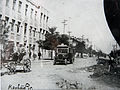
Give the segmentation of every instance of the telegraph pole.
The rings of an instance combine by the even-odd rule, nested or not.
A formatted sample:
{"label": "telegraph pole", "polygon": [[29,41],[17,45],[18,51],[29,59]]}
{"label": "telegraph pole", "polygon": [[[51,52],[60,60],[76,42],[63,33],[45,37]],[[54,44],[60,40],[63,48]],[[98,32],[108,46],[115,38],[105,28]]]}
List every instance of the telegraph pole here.
{"label": "telegraph pole", "polygon": [[65,33],[65,27],[67,24],[66,25],[67,20],[65,20],[62,22],[64,26],[63,33],[64,35]]}
{"label": "telegraph pole", "polygon": [[70,45],[70,37],[71,31],[68,31],[69,37],[69,47]]}
{"label": "telegraph pole", "polygon": [[84,35],[80,36],[82,37],[82,42],[84,39]]}

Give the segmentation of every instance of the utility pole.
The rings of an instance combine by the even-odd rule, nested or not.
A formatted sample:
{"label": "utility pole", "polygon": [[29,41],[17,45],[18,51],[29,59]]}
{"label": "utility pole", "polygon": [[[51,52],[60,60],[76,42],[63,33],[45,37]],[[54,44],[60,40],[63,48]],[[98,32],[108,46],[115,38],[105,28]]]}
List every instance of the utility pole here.
{"label": "utility pole", "polygon": [[65,20],[62,22],[64,26],[63,33],[64,35],[65,33],[65,27],[67,24],[66,25],[67,20]]}
{"label": "utility pole", "polygon": [[80,36],[82,37],[82,42],[84,39],[84,35]]}
{"label": "utility pole", "polygon": [[71,31],[68,31],[69,37],[69,47],[70,45],[70,37]]}

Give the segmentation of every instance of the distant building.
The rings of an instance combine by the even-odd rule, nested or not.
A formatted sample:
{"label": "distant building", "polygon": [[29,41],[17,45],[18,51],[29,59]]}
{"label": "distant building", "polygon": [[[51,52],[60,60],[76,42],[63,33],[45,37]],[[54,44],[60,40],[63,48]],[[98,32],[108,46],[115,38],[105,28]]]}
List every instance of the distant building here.
{"label": "distant building", "polygon": [[[7,27],[9,27],[8,39],[8,43],[11,42],[14,44],[14,48],[17,48],[18,46],[23,45],[27,49],[31,50],[37,54],[38,50],[39,50],[38,45],[36,42],[36,41],[41,40],[45,40],[45,35],[47,31],[48,33],[48,19],[49,21],[48,11],[46,9],[41,6],[36,5],[35,3],[30,0],[0,0],[0,20],[4,21],[4,25]],[[43,51],[42,49],[41,52]]]}

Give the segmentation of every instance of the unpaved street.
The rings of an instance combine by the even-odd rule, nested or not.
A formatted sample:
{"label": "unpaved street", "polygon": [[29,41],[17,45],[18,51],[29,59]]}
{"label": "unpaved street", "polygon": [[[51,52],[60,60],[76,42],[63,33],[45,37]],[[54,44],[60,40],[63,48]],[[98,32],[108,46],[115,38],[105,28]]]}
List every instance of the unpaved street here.
{"label": "unpaved street", "polygon": [[[96,64],[96,62],[95,58],[87,58],[85,59],[77,58],[74,63],[75,64],[70,64],[66,65],[62,64],[53,65],[53,61],[51,60],[38,60],[32,61],[32,65],[31,72],[26,73],[22,72],[17,72],[16,74],[12,75],[5,75],[1,77],[2,83],[2,90],[8,90],[8,88],[10,85],[13,86],[17,86],[18,84],[22,85],[26,85],[24,84],[29,83],[33,90],[42,90],[47,89],[51,90],[62,89],[67,89],[65,88],[71,89],[70,87],[76,88],[74,87],[77,85],[78,90],[119,90],[120,88],[116,87],[117,86],[112,86],[96,80],[89,77],[90,74],[92,74],[92,72],[88,72],[84,69],[82,69],[82,68],[94,65]],[[64,85],[67,84],[69,85]],[[67,86],[69,87],[66,87]]]}

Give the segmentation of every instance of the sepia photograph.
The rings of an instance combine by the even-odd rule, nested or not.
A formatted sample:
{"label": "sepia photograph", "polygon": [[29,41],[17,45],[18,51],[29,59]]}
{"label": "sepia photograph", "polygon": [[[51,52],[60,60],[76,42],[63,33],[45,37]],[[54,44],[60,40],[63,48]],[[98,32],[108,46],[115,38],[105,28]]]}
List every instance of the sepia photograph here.
{"label": "sepia photograph", "polygon": [[120,90],[120,0],[0,0],[0,90]]}

